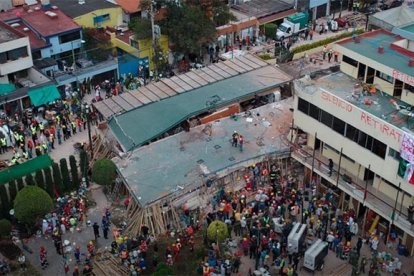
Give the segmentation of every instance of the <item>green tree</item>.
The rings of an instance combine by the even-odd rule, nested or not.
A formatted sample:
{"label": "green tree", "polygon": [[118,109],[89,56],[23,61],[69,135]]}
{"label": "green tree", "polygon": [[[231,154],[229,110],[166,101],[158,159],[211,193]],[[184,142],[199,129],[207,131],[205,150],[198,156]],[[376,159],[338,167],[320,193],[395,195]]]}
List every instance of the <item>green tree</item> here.
{"label": "green tree", "polygon": [[161,276],[170,275],[174,275],[172,268],[168,266],[164,263],[160,262],[156,268],[156,270],[153,274],[153,276]]}
{"label": "green tree", "polygon": [[77,163],[75,158],[72,154],[69,158],[70,168],[71,172],[72,184],[72,190],[75,189],[77,190],[79,188],[80,184],[80,179],[79,177]]}
{"label": "green tree", "polygon": [[82,33],[83,33],[84,47],[89,58],[96,62],[106,61],[111,54],[111,50],[112,46],[110,38],[105,32],[106,31],[94,28],[83,28]]}
{"label": "green tree", "polygon": [[45,189],[45,183],[43,174],[42,170],[38,170],[37,172],[36,170],[35,177],[35,181],[37,186],[43,189]]}
{"label": "green tree", "polygon": [[60,161],[60,169],[63,182],[63,188],[65,192],[67,192],[71,191],[72,186],[68,169],[67,162],[65,158],[62,158]]}
{"label": "green tree", "polygon": [[184,4],[178,4],[173,1],[166,4],[166,17],[161,21],[162,31],[167,33],[171,42],[172,42],[174,51],[187,55],[192,54],[201,55],[202,47],[211,41],[213,41],[216,35],[216,30],[213,21],[208,18],[200,7],[196,5],[192,6]]}
{"label": "green tree", "polygon": [[54,185],[52,177],[52,173],[50,168],[46,168],[44,169],[45,181],[45,185],[47,193],[53,198],[54,198]]}
{"label": "green tree", "polygon": [[213,0],[212,7],[213,21],[216,27],[225,25],[229,23],[231,21],[233,21],[237,19],[231,12],[229,6],[222,1],[218,0]]}
{"label": "green tree", "polygon": [[53,207],[53,201],[51,197],[42,189],[36,186],[27,186],[20,191],[19,191],[15,199],[14,203],[15,217],[21,222],[27,225],[31,225],[35,224],[38,219],[42,217],[46,214],[50,212]]}
{"label": "green tree", "polygon": [[94,164],[92,171],[92,180],[98,184],[101,185],[110,187],[110,186],[113,182],[115,180],[116,174],[116,167],[112,160],[106,159],[100,159],[102,160],[97,160]]}
{"label": "green tree", "polygon": [[208,226],[207,231],[207,236],[210,241],[212,241],[220,243],[224,241],[228,236],[229,235],[227,226],[224,222],[216,220],[217,221],[214,221]]}
{"label": "green tree", "polygon": [[10,199],[9,199],[5,185],[0,185],[0,199],[2,204],[2,208],[1,213],[2,211],[2,217],[7,218],[9,217],[9,212],[11,208],[12,210]]}
{"label": "green tree", "polygon": [[18,180],[17,178],[17,185],[18,191],[19,191],[25,187],[24,183],[23,178],[19,178]]}
{"label": "green tree", "polygon": [[59,166],[57,163],[53,163],[52,166],[53,175],[53,179],[55,184],[55,187],[57,191],[60,195],[64,193],[64,187],[62,178]]}
{"label": "green tree", "polygon": [[0,238],[2,238],[9,237],[12,229],[12,225],[10,221],[6,219],[1,219],[0,222]]}
{"label": "green tree", "polygon": [[80,165],[81,176],[83,177],[87,177],[88,175],[88,171],[89,163],[88,156],[85,150],[81,150],[80,155],[80,162],[79,167]]}
{"label": "green tree", "polygon": [[11,201],[12,203],[15,198],[17,194],[16,180],[15,182],[15,180],[11,180],[8,184],[9,195],[10,197],[10,203]]}
{"label": "green tree", "polygon": [[25,176],[25,179],[26,185],[30,185],[34,186],[36,184],[35,182],[32,174],[29,174]]}
{"label": "green tree", "polygon": [[142,17],[138,17],[140,18],[134,18],[129,24],[129,28],[134,32],[136,40],[137,39],[142,40],[147,39],[151,39],[152,37],[152,30],[151,23],[150,19]]}

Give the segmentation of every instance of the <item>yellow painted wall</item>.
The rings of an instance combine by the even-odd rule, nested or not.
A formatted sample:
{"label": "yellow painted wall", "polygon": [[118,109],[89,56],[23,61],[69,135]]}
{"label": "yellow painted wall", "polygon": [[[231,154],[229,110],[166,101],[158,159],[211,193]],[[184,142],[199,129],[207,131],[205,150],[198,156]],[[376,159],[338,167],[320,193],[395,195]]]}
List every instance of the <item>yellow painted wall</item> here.
{"label": "yellow painted wall", "polygon": [[[83,27],[93,28],[100,27],[114,27],[122,24],[122,8],[120,7],[113,7],[115,8],[98,9],[94,11],[78,17],[74,18],[75,22]],[[97,16],[106,15],[104,14],[108,14],[110,15],[110,19],[106,21],[102,22],[98,24],[94,24],[94,17]]]}
{"label": "yellow painted wall", "polygon": [[414,93],[411,92],[407,90],[403,89],[401,97],[401,100],[410,104],[410,105],[414,105]]}
{"label": "yellow painted wall", "polygon": [[340,70],[346,74],[351,76],[355,78],[357,78],[357,76],[358,68],[351,65],[347,63],[343,62],[341,62],[340,66]]}
{"label": "yellow painted wall", "polygon": [[[151,56],[152,56],[152,41],[151,39],[143,40],[138,40],[139,49],[136,48],[132,46],[117,38],[116,37],[114,33],[111,33],[111,41],[113,46],[123,50],[124,51],[128,53],[137,57],[142,58],[149,57],[150,65],[150,69],[153,69],[154,67]],[[168,36],[162,35],[161,36],[159,40],[159,43],[164,53],[168,53],[169,50],[168,45],[169,45],[168,40]]]}

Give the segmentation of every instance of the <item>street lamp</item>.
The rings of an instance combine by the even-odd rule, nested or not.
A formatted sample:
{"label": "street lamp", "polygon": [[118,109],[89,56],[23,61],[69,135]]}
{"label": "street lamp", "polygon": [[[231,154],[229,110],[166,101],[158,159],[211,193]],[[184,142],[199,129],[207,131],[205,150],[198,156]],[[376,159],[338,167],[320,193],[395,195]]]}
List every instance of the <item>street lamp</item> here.
{"label": "street lamp", "polygon": [[91,161],[93,158],[93,148],[91,135],[90,120],[90,108],[88,104],[84,104],[86,105],[84,106],[86,115],[87,123],[88,132],[89,142],[91,154]]}

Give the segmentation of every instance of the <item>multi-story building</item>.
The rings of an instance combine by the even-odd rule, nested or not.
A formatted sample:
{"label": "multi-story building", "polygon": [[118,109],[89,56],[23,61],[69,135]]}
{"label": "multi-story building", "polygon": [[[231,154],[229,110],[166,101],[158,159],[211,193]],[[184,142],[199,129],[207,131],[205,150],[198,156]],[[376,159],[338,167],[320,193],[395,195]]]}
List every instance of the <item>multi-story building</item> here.
{"label": "multi-story building", "polygon": [[27,5],[20,7],[15,7],[0,14],[0,20],[22,32],[28,36],[30,40],[33,59],[48,58],[46,57],[58,58],[66,56],[70,56],[73,51],[80,51],[82,38],[81,27],[73,21],[70,17],[66,15],[56,6],[51,6],[49,2],[44,0],[41,5]]}
{"label": "multi-story building", "polygon": [[[321,190],[331,189],[341,209],[353,209],[365,232],[373,233],[375,229],[388,242],[390,231],[397,233],[400,241],[407,246],[408,251],[412,256],[414,249],[414,228],[408,220],[408,208],[414,201],[414,178],[411,178],[410,170],[414,145],[414,68],[414,24],[394,28],[392,32],[384,30],[376,30],[335,44],[335,50],[343,54],[339,72],[330,75],[312,79],[307,77],[295,82],[295,101],[294,124],[297,129],[297,146],[292,156],[305,165],[308,182],[314,181]],[[334,160],[333,174],[329,174],[328,159]]]}

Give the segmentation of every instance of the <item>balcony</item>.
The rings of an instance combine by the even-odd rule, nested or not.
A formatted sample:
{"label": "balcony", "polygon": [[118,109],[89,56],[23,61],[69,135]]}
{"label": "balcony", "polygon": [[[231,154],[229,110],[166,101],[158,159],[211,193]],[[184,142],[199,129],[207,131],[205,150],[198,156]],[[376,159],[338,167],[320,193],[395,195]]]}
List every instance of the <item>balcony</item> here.
{"label": "balcony", "polygon": [[[357,200],[362,204],[388,220],[391,221],[395,203],[395,197],[394,199],[383,193],[379,190],[374,188],[369,182],[367,186],[365,181],[361,180],[351,172],[348,171],[342,168],[338,171],[338,164],[334,164],[333,174],[329,177],[328,158],[321,156],[319,152],[315,150],[315,155],[314,162],[312,156],[313,152],[312,149],[305,147],[295,147],[292,153],[292,157],[310,169],[312,169],[312,164],[313,162],[314,172],[326,179],[333,185],[336,186]],[[398,227],[413,236],[414,236],[414,228],[407,219],[407,209],[403,205],[400,210],[401,204],[400,200],[396,207],[393,223]]]}

